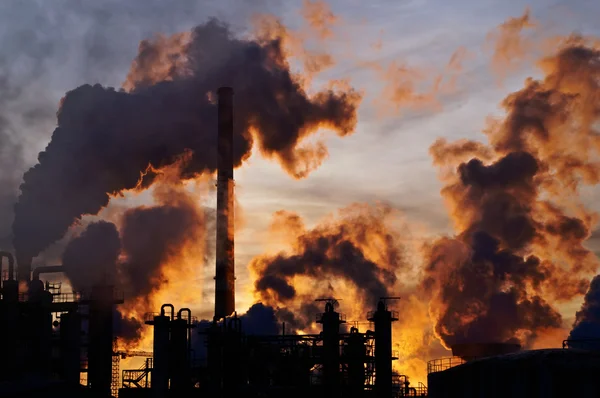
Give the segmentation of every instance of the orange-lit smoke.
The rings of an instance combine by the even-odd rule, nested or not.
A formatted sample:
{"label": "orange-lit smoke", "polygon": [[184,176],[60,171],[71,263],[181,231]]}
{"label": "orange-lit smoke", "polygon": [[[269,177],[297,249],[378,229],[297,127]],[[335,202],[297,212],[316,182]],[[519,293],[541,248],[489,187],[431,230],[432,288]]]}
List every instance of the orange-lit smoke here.
{"label": "orange-lit smoke", "polygon": [[267,14],[256,14],[253,19],[254,29],[254,35],[262,42],[277,40],[281,41],[284,50],[285,58],[298,61],[302,66],[301,70],[295,73],[296,80],[300,82],[304,89],[309,89],[314,78],[320,73],[334,66],[336,62],[329,45],[336,36],[334,30],[340,23],[340,18],[334,14],[326,2],[319,0],[304,0],[299,11],[303,24],[297,29],[292,29],[284,25],[277,17]]}
{"label": "orange-lit smoke", "polygon": [[422,287],[431,297],[430,312],[435,321],[435,332],[447,346],[459,342],[517,340],[524,344],[533,344],[538,337],[551,335],[562,328],[562,318],[552,303],[567,301],[584,293],[590,276],[598,269],[599,261],[584,245],[597,221],[597,215],[583,204],[578,192],[584,187],[596,185],[600,180],[600,139],[597,130],[600,101],[600,53],[591,40],[573,36],[563,40],[556,53],[541,60],[539,65],[545,77],[540,80],[528,79],[523,89],[508,96],[502,104],[507,113],[504,118],[491,121],[485,132],[490,145],[464,140],[452,144],[440,139],[432,146],[430,152],[445,184],[442,193],[454,222],[456,236],[439,238],[426,248],[426,269]]}
{"label": "orange-lit smoke", "polygon": [[203,271],[209,251],[207,247],[208,233],[206,215],[204,209],[200,207],[202,190],[190,191],[181,179],[181,172],[191,158],[189,153],[174,165],[160,170],[153,189],[154,205],[129,209],[123,214],[121,225],[121,237],[123,244],[123,250],[119,265],[122,280],[124,284],[126,296],[125,304],[120,307],[120,311],[127,316],[142,319],[146,312],[156,312],[163,303],[175,303],[180,308],[194,306],[202,295]]}
{"label": "orange-lit smoke", "polygon": [[493,48],[493,52],[491,60],[491,68],[501,82],[509,73],[514,71],[526,61],[532,61],[531,57],[535,44],[532,38],[526,35],[527,31],[537,27],[537,22],[531,18],[530,8],[526,8],[522,16],[510,18],[488,34],[486,38],[488,46]]}
{"label": "orange-lit smoke", "polygon": [[399,215],[386,205],[371,206],[356,204],[340,210],[337,214],[328,217],[312,229],[305,228],[303,220],[296,214],[287,212],[277,212],[270,229],[280,242],[288,244],[286,248],[275,253],[254,257],[249,266],[255,281],[255,294],[263,303],[293,311],[300,318],[295,320],[301,327],[312,326],[314,306],[302,307],[320,296],[331,296],[343,298],[343,309],[348,313],[349,319],[365,319],[366,311],[374,305],[377,299],[398,288],[398,274],[407,269],[402,250],[401,238],[393,223],[398,220]]}
{"label": "orange-lit smoke", "polygon": [[[15,208],[14,243],[17,253],[24,257],[34,257],[51,244],[62,238],[72,224],[85,215],[96,215],[119,192],[136,188],[144,189],[152,185],[155,176],[153,171],[172,164],[186,151],[191,151],[191,158],[182,172],[182,179],[191,179],[216,172],[216,108],[208,93],[222,85],[235,86],[234,138],[234,164],[237,168],[248,158],[255,144],[264,157],[278,161],[292,178],[305,178],[327,158],[327,149],[322,142],[313,143],[308,140],[323,129],[332,131],[341,138],[354,132],[361,95],[350,87],[332,83],[327,88],[308,94],[301,79],[290,71],[282,34],[256,36],[246,39],[236,38],[226,25],[216,20],[211,20],[187,33],[143,41],[122,90],[86,85],[70,91],[61,102],[57,127],[48,146],[39,156],[39,163],[25,173],[22,193]],[[141,184],[138,178],[145,173]]]}

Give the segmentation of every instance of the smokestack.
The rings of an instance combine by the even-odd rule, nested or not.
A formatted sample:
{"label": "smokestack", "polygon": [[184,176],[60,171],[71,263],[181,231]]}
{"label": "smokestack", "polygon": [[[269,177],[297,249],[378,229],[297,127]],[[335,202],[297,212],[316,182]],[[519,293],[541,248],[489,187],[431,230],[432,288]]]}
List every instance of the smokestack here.
{"label": "smokestack", "polygon": [[218,91],[218,168],[217,195],[216,258],[215,295],[215,317],[219,319],[231,315],[235,309],[235,281],[234,258],[234,210],[233,206],[234,194],[233,165],[233,89],[229,87],[220,87]]}

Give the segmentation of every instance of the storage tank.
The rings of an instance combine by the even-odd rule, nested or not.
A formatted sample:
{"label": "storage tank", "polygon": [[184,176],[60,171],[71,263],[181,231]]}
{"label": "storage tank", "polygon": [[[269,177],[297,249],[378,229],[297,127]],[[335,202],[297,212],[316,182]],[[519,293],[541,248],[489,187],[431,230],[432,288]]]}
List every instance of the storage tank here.
{"label": "storage tank", "polygon": [[520,352],[473,360],[446,370],[428,374],[428,392],[430,398],[448,398],[459,397],[482,398],[552,398],[567,397],[588,398],[600,396],[600,379],[597,374],[600,369],[600,353],[571,349],[546,349]]}
{"label": "storage tank", "polygon": [[111,391],[112,373],[113,318],[114,304],[114,287],[110,285],[100,285],[93,286],[89,303],[89,319],[88,364],[88,383],[90,387],[95,393],[110,396]]}
{"label": "storage tank", "polygon": [[[398,312],[388,310],[386,303],[386,298],[381,298],[377,305],[377,310],[368,314],[368,320],[374,322],[375,330],[375,387],[376,397],[385,398],[392,396],[392,361],[397,358],[393,356],[392,345],[392,322],[398,321]],[[393,300],[398,298],[389,298]]]}
{"label": "storage tank", "polygon": [[340,382],[340,339],[339,330],[340,324],[346,322],[340,314],[334,310],[334,304],[335,300],[327,300],[324,313],[318,315],[317,322],[323,324],[323,329],[322,333],[323,339],[322,363],[323,369],[322,383],[326,394],[331,395],[334,391],[339,390]]}
{"label": "storage tank", "polygon": [[61,378],[70,384],[77,385],[80,383],[81,342],[81,316],[75,311],[71,311],[60,315],[60,328],[59,332],[60,346],[60,370]]}
{"label": "storage tank", "polygon": [[161,310],[161,314],[154,317],[152,321],[146,323],[154,325],[153,358],[153,368],[151,376],[151,386],[154,397],[164,397],[169,387],[169,331],[171,318],[167,316]]}
{"label": "storage tank", "polygon": [[170,389],[176,392],[182,392],[189,388],[189,371],[188,348],[188,323],[186,319],[176,319],[171,322],[170,361],[170,378],[171,380]]}

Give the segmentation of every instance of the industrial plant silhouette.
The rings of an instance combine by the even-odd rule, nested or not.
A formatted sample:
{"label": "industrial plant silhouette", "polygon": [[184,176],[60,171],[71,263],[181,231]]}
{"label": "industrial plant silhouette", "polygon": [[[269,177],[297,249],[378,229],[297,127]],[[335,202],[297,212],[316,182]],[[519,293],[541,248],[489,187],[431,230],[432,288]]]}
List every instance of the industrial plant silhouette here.
{"label": "industrial plant silhouette", "polygon": [[[41,274],[62,272],[62,266],[36,267],[32,273],[30,261],[22,260],[16,265],[12,253],[0,252],[3,265],[0,311],[0,340],[3,346],[0,356],[0,397],[194,397],[382,397],[600,397],[600,355],[585,342],[566,341],[563,348],[523,351],[519,345],[501,342],[475,342],[453,346],[453,357],[433,360],[428,363],[428,385],[410,382],[409,376],[394,372],[393,362],[398,360],[398,353],[393,350],[392,324],[402,316],[400,297],[373,297],[373,310],[364,316],[370,322],[367,331],[348,325],[338,299],[314,297],[323,312],[314,314],[323,331],[317,334],[286,334],[284,326],[279,334],[248,334],[243,316],[237,316],[235,309],[233,135],[233,88],[223,87],[218,90],[218,151],[217,226],[214,318],[212,322],[199,322],[188,308],[178,308],[176,303],[165,303],[140,321],[153,328],[153,352],[119,350],[115,344],[114,313],[125,297],[112,284],[100,281],[88,292],[63,293],[59,285],[40,281]],[[120,360],[131,355],[146,358],[139,369],[120,369]],[[200,348],[193,341],[203,341]]]}

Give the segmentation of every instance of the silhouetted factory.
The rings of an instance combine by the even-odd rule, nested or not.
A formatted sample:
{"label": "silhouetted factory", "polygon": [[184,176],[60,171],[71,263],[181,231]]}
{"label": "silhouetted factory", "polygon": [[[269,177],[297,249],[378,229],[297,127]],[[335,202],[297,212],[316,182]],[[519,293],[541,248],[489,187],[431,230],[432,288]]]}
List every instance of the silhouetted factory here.
{"label": "silhouetted factory", "polygon": [[[233,89],[225,87],[218,90],[218,159],[215,317],[209,327],[200,327],[190,310],[166,303],[155,313],[147,314],[143,322],[153,328],[153,352],[129,352],[116,350],[113,326],[113,316],[116,306],[124,302],[123,296],[110,284],[98,284],[88,293],[63,293],[58,284],[40,282],[40,274],[62,272],[61,266],[37,267],[31,272],[30,260],[21,260],[16,265],[10,252],[0,252],[6,270],[2,274],[2,299],[0,303],[0,340],[3,344],[0,361],[0,397],[167,397],[205,396],[210,397],[363,397],[385,398],[411,396],[428,396],[427,388],[423,384],[411,385],[407,376],[395,373],[392,365],[398,355],[393,351],[392,325],[400,316],[389,307],[391,297],[382,297],[367,315],[369,330],[361,331],[356,327],[347,328],[344,314],[338,311],[338,301],[332,298],[317,299],[324,311],[314,316],[323,329],[317,334],[285,334],[251,335],[245,332],[243,318],[235,314],[235,288],[233,220]],[[501,344],[456,346],[452,358],[431,361],[428,366],[429,397],[517,397],[600,396],[600,386],[596,375],[600,365],[600,355],[585,349],[562,349],[519,352],[519,346]],[[120,370],[119,359],[132,355],[144,357],[143,365],[137,369]],[[202,335],[206,344],[202,356],[192,348],[193,334]]]}

